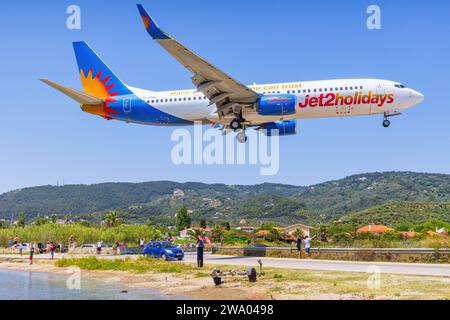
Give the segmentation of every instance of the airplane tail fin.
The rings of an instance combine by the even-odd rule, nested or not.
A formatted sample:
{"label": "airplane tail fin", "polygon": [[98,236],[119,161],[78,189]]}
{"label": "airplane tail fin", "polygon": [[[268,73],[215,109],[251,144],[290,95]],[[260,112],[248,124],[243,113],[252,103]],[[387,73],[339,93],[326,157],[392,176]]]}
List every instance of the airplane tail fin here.
{"label": "airplane tail fin", "polygon": [[104,100],[90,95],[71,88],[46,79],[40,79],[42,82],[46,84],[68,96],[76,101],[82,105],[100,105],[104,103]]}
{"label": "airplane tail fin", "polygon": [[81,80],[84,92],[91,96],[103,99],[110,99],[115,96],[122,95],[132,94],[131,90],[124,84],[89,46],[86,42],[82,41],[83,42],[74,42],[73,45],[78,65]]}

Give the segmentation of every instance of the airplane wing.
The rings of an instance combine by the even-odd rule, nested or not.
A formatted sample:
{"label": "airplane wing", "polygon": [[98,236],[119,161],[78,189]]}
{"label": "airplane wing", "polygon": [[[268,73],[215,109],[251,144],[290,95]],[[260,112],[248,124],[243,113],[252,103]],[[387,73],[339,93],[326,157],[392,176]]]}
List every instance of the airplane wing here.
{"label": "airplane wing", "polygon": [[219,119],[230,113],[243,114],[246,108],[253,108],[255,103],[259,99],[259,94],[231,77],[181,44],[159,28],[158,26],[145,10],[142,5],[137,5],[142,19],[147,31],[153,39],[157,41],[160,45],[174,57],[186,68],[193,73],[192,80],[198,91],[206,95],[209,99],[211,105],[216,103]]}

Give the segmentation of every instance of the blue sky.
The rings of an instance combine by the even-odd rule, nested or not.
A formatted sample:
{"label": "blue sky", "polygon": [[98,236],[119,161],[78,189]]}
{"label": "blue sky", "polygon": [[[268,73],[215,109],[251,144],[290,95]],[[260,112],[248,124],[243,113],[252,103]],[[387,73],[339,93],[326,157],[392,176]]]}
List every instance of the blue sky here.
{"label": "blue sky", "polygon": [[[393,119],[390,129],[383,129],[381,116],[308,120],[299,122],[299,135],[281,138],[280,172],[274,176],[260,176],[258,166],[174,166],[170,159],[172,128],[140,126],[104,120],[82,112],[76,103],[36,80],[44,77],[81,89],[71,42],[81,40],[87,41],[124,82],[134,86],[157,90],[192,88],[189,73],[147,36],[133,1],[61,0],[57,1],[2,1],[0,19],[2,49],[0,53],[2,94],[0,134],[0,192],[22,187],[66,182],[71,184],[113,181],[137,181],[160,180],[218,182],[232,184],[248,184],[272,182],[306,185],[364,172],[400,170],[450,173],[450,109],[448,104],[450,88],[450,23],[448,16],[450,5],[448,1],[255,1],[210,1],[141,0],[164,30],[214,64],[244,83],[263,83],[348,78],[382,78],[399,81],[423,93],[426,98],[424,103]],[[366,7],[374,2],[382,9],[382,30],[367,30],[366,25]],[[82,30],[68,30],[65,26],[67,17],[66,8],[71,4],[80,5],[82,12]]]}

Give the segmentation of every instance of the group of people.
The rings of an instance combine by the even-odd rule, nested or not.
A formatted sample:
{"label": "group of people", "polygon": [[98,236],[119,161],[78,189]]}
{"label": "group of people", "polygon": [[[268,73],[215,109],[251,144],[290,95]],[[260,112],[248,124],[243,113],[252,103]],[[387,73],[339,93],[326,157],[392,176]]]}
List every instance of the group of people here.
{"label": "group of people", "polygon": [[309,234],[307,237],[303,237],[299,235],[296,239],[296,244],[297,250],[301,253],[302,246],[302,242],[304,242],[305,251],[308,257],[311,253],[311,242],[316,236],[311,237]]}

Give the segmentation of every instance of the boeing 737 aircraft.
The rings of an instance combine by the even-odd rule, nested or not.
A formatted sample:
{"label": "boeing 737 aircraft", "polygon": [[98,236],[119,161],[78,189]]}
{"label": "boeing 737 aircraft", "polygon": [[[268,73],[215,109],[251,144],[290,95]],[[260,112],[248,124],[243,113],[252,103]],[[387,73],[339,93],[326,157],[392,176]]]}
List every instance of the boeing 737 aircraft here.
{"label": "boeing 737 aircraft", "polygon": [[123,83],[85,42],[77,42],[73,44],[84,93],[42,78],[42,81],[65,94],[79,103],[83,111],[111,120],[119,120],[131,123],[172,126],[191,125],[195,122],[217,125],[224,133],[235,132],[239,142],[245,142],[247,138],[245,132],[247,128],[262,130],[267,134],[291,135],[296,133],[297,119],[331,117],[336,117],[379,114],[384,116],[383,126],[387,127],[391,124],[388,118],[400,114],[402,110],[409,108],[422,102],[424,98],[422,94],[395,81],[372,79],[350,79],[253,85],[247,86],[228,75],[181,44],[159,28],[142,6],[138,5],[141,17],[147,31],[153,39],[193,74],[191,78],[196,90],[153,91],[135,88]]}

